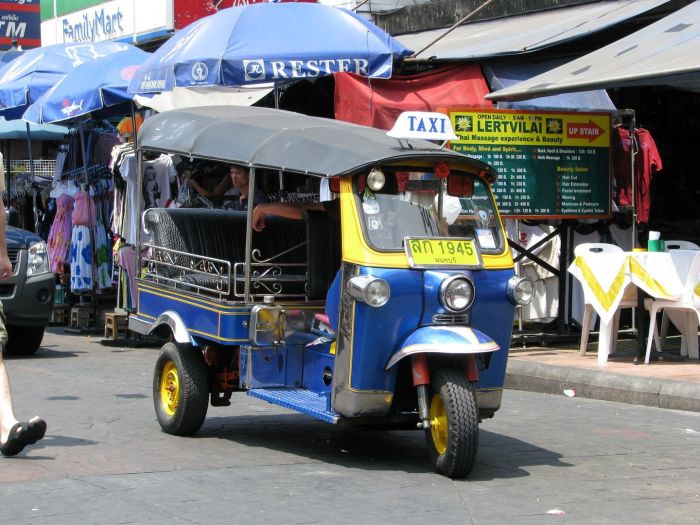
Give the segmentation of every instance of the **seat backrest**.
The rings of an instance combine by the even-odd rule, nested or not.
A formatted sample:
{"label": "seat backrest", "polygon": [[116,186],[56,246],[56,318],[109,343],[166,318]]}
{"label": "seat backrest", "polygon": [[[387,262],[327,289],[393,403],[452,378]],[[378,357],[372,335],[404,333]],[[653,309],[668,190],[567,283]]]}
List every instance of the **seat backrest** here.
{"label": "seat backrest", "polygon": [[610,253],[623,252],[622,248],[616,245],[605,243],[583,243],[575,246],[574,252],[576,256],[583,255],[587,253]]}
{"label": "seat backrest", "polygon": [[307,271],[308,277],[307,290],[309,299],[325,299],[330,286],[341,264],[341,245],[340,226],[337,221],[331,220],[325,212],[309,210],[306,213],[307,235],[307,258],[308,264]]}
{"label": "seat backrest", "polygon": [[695,297],[696,293],[695,292],[700,282],[700,251],[697,251],[690,266],[684,285],[684,290],[682,300],[685,305],[690,306],[697,304],[697,300]]}
{"label": "seat backrest", "polygon": [[700,250],[700,246],[690,241],[682,240],[669,240],[665,242],[665,251],[676,250]]}

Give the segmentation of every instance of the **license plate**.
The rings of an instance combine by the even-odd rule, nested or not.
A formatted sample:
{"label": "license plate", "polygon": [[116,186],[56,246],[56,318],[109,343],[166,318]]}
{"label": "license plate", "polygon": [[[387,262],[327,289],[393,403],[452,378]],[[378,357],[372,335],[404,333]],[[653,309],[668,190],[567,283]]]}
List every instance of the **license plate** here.
{"label": "license plate", "polygon": [[410,267],[415,268],[458,267],[481,268],[482,264],[480,254],[473,239],[439,239],[405,238],[405,247]]}

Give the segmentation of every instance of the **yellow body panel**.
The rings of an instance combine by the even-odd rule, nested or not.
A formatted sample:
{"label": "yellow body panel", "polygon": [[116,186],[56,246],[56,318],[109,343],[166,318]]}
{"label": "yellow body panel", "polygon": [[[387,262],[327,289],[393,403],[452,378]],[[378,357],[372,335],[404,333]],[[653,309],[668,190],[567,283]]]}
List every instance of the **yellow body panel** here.
{"label": "yellow body panel", "polygon": [[[409,268],[409,263],[405,252],[379,252],[370,247],[364,237],[357,208],[352,190],[351,180],[348,176],[341,180],[341,220],[342,242],[342,261],[365,266],[375,267],[405,269]],[[508,269],[514,266],[510,251],[506,245],[502,254],[482,254],[483,269]],[[506,238],[501,221],[501,227],[504,239]]]}

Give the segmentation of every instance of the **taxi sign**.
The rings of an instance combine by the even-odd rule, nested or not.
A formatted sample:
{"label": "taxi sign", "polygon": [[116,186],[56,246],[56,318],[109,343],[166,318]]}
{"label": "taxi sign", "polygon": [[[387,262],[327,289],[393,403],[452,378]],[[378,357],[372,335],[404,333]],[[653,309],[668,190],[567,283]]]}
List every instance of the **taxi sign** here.
{"label": "taxi sign", "polygon": [[476,246],[474,239],[466,238],[413,238],[405,237],[404,244],[410,267],[415,268],[482,268],[483,265],[479,251]]}
{"label": "taxi sign", "polygon": [[401,113],[396,121],[392,129],[385,133],[390,137],[402,139],[419,139],[444,141],[457,140],[458,137],[454,133],[449,116],[441,113],[431,112],[410,111]]}

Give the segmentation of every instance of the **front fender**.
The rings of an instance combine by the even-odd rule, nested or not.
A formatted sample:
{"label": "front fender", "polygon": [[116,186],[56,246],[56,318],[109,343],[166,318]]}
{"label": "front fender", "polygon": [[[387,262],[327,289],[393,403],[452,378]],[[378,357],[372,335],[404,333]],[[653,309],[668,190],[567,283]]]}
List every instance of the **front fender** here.
{"label": "front fender", "polygon": [[405,357],[419,353],[438,353],[455,355],[460,354],[472,354],[497,351],[501,348],[489,337],[474,328],[463,326],[426,326],[417,329],[406,338],[400,350],[392,355],[384,369],[388,370]]}

